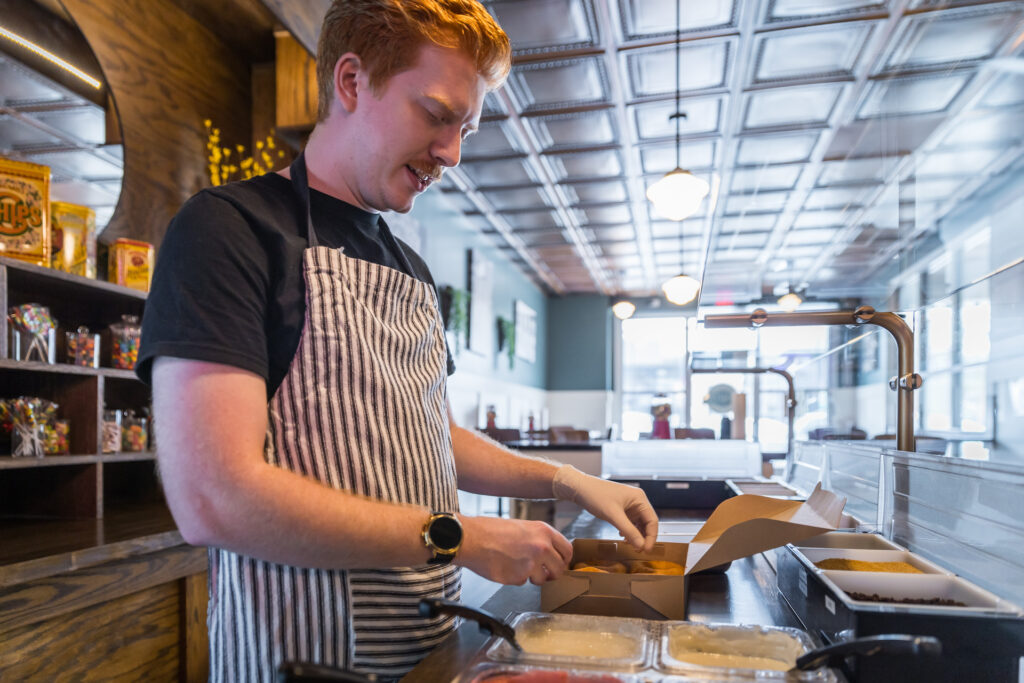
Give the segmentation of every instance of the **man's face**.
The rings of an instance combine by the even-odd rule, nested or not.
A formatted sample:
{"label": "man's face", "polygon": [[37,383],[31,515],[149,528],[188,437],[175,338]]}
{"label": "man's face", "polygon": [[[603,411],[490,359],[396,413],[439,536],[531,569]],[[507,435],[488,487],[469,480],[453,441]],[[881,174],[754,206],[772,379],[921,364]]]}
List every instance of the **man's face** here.
{"label": "man's face", "polygon": [[349,133],[359,137],[353,141],[358,155],[351,163],[350,185],[365,208],[406,212],[411,209],[416,196],[432,184],[439,181],[444,167],[455,167],[460,162],[462,141],[477,128],[487,84],[469,57],[454,49],[425,45],[420,50],[418,60],[413,67],[392,76],[375,96],[371,90],[364,90],[358,101]]}

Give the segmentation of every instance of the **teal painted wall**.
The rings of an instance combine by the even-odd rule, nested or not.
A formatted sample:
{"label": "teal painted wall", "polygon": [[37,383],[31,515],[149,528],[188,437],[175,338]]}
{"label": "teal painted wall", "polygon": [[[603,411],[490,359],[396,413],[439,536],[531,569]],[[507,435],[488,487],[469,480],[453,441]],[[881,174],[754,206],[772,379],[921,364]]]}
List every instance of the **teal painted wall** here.
{"label": "teal painted wall", "polygon": [[612,386],[612,319],[609,299],[603,295],[572,295],[548,300],[547,342],[548,356],[547,390],[610,390]]}
{"label": "teal painted wall", "polygon": [[514,320],[515,300],[522,300],[537,313],[537,338],[536,361],[532,363],[517,357],[511,369],[506,352],[497,350],[497,332],[493,332],[494,344],[485,354],[463,348],[455,356],[457,372],[461,371],[490,376],[501,380],[537,388],[545,388],[548,355],[547,344],[547,315],[548,301],[543,292],[515,265],[483,235],[435,188],[418,198],[409,216],[420,222],[421,231],[420,253],[428,265],[439,288],[449,285],[464,290],[468,288],[467,250],[472,248],[477,258],[481,257],[493,264],[493,283],[490,326],[496,331],[498,316]]}

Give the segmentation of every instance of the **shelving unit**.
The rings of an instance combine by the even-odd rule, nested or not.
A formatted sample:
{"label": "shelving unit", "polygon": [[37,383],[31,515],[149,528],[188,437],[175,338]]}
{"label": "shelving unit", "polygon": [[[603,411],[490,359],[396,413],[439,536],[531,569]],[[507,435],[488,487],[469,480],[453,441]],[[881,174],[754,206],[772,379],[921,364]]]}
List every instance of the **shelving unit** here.
{"label": "shelving unit", "polygon": [[[106,367],[88,368],[64,363],[63,331],[83,325],[101,334],[101,363],[109,363],[109,335],[104,332],[125,313],[142,317],[146,293],[0,257],[0,304],[5,315],[0,316],[0,397],[39,396],[59,403],[58,416],[70,420],[70,454],[37,458],[14,458],[7,454],[0,455],[0,562],[0,576],[12,563],[39,562],[60,553],[84,551],[145,536],[172,534],[180,541],[157,482],[154,451],[102,453],[102,412],[104,407],[139,410],[150,403],[150,390],[136,378],[134,372]],[[12,306],[33,302],[47,306],[58,323],[57,364],[8,359],[9,332],[6,311]]]}

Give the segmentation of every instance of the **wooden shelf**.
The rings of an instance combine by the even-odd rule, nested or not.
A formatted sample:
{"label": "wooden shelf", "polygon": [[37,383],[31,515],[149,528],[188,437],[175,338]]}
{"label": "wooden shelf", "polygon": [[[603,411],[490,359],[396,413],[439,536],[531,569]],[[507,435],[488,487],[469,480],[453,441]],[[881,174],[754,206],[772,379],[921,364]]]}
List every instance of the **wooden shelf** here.
{"label": "wooden shelf", "polygon": [[94,297],[98,295],[107,300],[118,297],[130,300],[143,301],[148,297],[146,292],[114,284],[109,282],[67,273],[6,257],[0,256],[0,265],[9,269],[8,279],[33,287],[45,294],[54,293],[74,297]]}
{"label": "wooden shelf", "polygon": [[0,470],[82,465],[88,464],[151,461],[156,461],[156,455],[154,451],[144,451],[140,452],[124,452],[97,454],[65,455],[49,455],[41,458],[0,456]]}
{"label": "wooden shelf", "polygon": [[0,518],[0,537],[5,540],[0,546],[0,587],[29,581],[58,573],[179,545],[184,542],[165,504],[157,503],[122,505],[108,505],[104,519],[62,519]]}
{"label": "wooden shelf", "polygon": [[137,379],[134,370],[126,370],[103,367],[97,368],[61,363],[47,363],[36,361],[22,361],[10,359],[0,359],[0,369],[7,369],[23,371],[70,375],[101,376],[110,378],[129,379],[133,380]]}

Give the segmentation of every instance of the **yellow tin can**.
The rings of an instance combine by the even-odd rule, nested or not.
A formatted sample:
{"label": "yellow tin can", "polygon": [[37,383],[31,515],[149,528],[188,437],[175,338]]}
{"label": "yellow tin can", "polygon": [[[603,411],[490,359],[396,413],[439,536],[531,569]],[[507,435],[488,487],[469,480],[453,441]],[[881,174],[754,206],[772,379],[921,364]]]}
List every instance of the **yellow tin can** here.
{"label": "yellow tin can", "polygon": [[0,158],[0,254],[44,266],[50,266],[49,188],[50,184],[50,169],[46,166]]}
{"label": "yellow tin can", "polygon": [[154,263],[154,252],[153,245],[148,243],[124,238],[119,238],[110,246],[108,264],[108,280],[117,284],[143,291],[149,291]]}
{"label": "yellow tin can", "polygon": [[51,239],[51,264],[54,269],[91,278],[96,278],[96,256],[95,211],[89,207],[57,201],[50,203]]}

